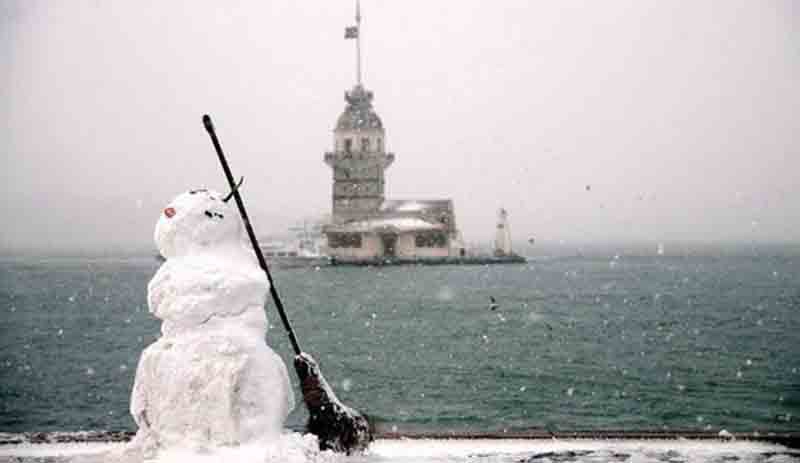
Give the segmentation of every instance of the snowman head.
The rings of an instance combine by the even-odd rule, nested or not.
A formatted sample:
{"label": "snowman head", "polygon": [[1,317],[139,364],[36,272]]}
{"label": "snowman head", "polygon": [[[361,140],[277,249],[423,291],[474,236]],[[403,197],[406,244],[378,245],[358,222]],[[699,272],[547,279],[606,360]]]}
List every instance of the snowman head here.
{"label": "snowman head", "polygon": [[242,235],[242,226],[236,209],[225,201],[219,193],[211,190],[197,189],[180,194],[167,205],[162,212],[156,225],[154,237],[159,251],[164,258],[171,258],[206,251],[220,245],[240,243]]}

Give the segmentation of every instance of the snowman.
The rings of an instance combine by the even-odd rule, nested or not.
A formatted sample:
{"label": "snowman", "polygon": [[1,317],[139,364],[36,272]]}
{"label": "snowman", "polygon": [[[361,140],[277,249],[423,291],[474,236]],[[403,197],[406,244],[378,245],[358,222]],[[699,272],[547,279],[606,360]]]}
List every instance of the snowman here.
{"label": "snowman", "polygon": [[265,342],[264,337],[268,327],[264,306],[269,285],[265,275],[258,265],[236,210],[216,192],[208,190],[192,190],[177,196],[163,211],[156,225],[155,240],[161,255],[166,259],[148,285],[148,303],[150,312],[161,321],[161,337],[143,351],[137,368],[130,411],[139,429],[131,445],[149,455],[164,449],[179,447],[199,450],[274,440],[281,434],[284,421],[295,404],[286,367],[281,359]]}

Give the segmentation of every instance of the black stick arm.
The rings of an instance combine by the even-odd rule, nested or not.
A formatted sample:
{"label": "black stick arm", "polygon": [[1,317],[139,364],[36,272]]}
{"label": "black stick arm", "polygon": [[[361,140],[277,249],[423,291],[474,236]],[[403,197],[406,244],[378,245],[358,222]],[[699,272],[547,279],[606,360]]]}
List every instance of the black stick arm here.
{"label": "black stick arm", "polygon": [[262,253],[246,211],[244,204],[235,181],[225,157],[218,139],[211,119],[209,115],[203,115],[203,123],[210,136],[235,200],[245,226],[246,230],[260,266],[267,276],[270,287],[270,293],[282,320],[284,327],[288,334],[296,356],[302,352],[287,316],[264,257]]}

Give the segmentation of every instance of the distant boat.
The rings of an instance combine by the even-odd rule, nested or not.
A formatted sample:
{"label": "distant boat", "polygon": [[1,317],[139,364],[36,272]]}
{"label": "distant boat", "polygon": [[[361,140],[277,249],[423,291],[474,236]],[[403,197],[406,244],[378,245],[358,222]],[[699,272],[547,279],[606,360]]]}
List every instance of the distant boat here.
{"label": "distant boat", "polygon": [[265,243],[261,243],[260,246],[262,252],[265,257],[273,258],[278,257],[285,258],[298,257],[298,250],[296,246],[292,244],[279,241],[270,241]]}
{"label": "distant boat", "polygon": [[302,227],[293,227],[288,230],[296,234],[293,239],[284,241],[272,240],[262,240],[260,246],[263,255],[269,261],[275,262],[277,266],[285,268],[324,265],[329,264],[329,257],[321,251],[324,238],[319,231],[319,227],[309,227],[305,222]]}
{"label": "distant boat", "polygon": [[298,246],[299,242],[292,243],[288,243],[276,241],[270,241],[260,245],[263,255],[269,264],[273,264],[280,268],[294,268],[320,266],[330,264],[330,257],[307,248],[302,248]]}

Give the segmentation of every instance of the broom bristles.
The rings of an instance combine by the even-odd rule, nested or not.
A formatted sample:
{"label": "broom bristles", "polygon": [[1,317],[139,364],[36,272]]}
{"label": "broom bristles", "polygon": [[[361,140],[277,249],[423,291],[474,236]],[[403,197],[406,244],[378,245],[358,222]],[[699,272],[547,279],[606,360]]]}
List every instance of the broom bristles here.
{"label": "broom bristles", "polygon": [[301,353],[294,358],[294,365],[300,380],[304,401],[309,412],[309,419],[307,425],[307,431],[317,436],[321,450],[330,450],[350,454],[355,451],[364,450],[373,439],[372,428],[366,416],[340,402],[330,386],[322,375],[316,362],[310,354]]}

